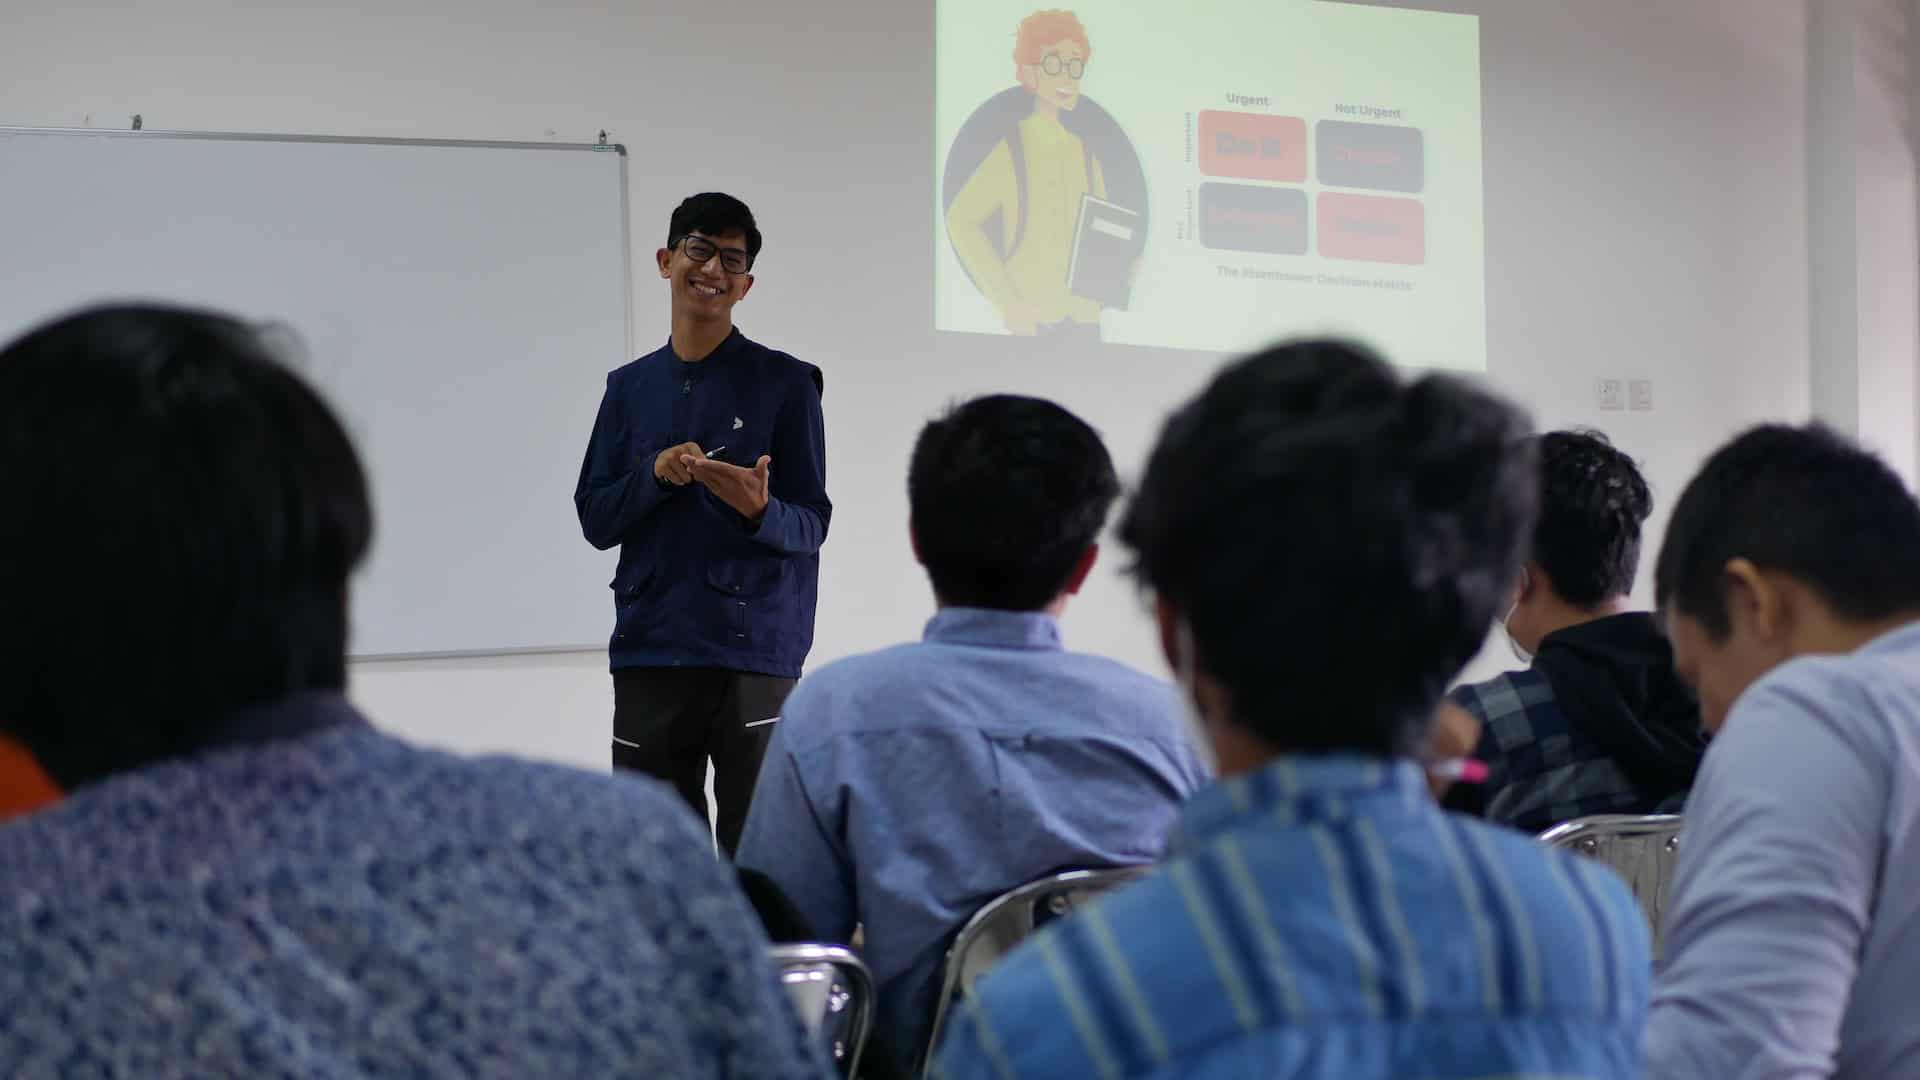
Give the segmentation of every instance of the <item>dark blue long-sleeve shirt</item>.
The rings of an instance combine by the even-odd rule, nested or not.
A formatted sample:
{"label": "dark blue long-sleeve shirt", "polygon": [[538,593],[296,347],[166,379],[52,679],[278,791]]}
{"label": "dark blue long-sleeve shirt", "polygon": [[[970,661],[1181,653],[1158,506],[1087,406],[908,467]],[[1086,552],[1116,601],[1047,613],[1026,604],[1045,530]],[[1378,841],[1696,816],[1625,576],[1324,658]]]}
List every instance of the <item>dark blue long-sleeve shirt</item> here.
{"label": "dark blue long-sleeve shirt", "polygon": [[[825,454],[820,369],[745,338],[737,329],[703,362],[683,363],[669,344],[610,373],[574,497],[584,536],[597,547],[622,549],[613,582],[617,622],[609,647],[611,667],[708,666],[795,678],[812,644],[820,548],[828,530],[832,507],[825,491]],[[771,457],[769,502],[759,523],[750,522],[696,481],[680,488],[665,484],[653,472],[654,459],[663,450],[688,441],[748,469],[763,455]]]}

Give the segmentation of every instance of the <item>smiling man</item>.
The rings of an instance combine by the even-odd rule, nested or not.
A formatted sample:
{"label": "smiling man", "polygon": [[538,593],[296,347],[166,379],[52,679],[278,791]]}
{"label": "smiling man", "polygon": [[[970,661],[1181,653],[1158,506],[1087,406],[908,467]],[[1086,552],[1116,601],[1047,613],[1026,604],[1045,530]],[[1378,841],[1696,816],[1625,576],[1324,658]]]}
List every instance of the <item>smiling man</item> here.
{"label": "smiling man", "polygon": [[1690,800],[1666,927],[1666,944],[1646,1034],[1644,1075],[1652,1080],[1710,1077],[1911,1077],[1920,1058],[1920,1014],[1913,1006],[1920,960],[1920,506],[1895,473],[1871,454],[1823,428],[1770,425],[1751,430],[1714,454],[1677,503],[1656,570],[1657,601],[1669,624],[1677,671],[1698,688],[1706,727],[1715,733]]}
{"label": "smiling man", "polygon": [[685,199],[671,216],[667,244],[657,252],[658,273],[671,287],[671,336],[667,345],[610,373],[576,490],[575,503],[584,535],[597,548],[621,547],[613,587],[617,619],[609,650],[614,686],[613,765],[665,779],[705,819],[707,761],[713,760],[718,842],[730,857],[738,840],[768,737],[812,643],[819,553],[829,525],[820,369],[747,339],[732,323],[732,308],[749,294],[762,237],[747,205],[729,195],[708,192]]}

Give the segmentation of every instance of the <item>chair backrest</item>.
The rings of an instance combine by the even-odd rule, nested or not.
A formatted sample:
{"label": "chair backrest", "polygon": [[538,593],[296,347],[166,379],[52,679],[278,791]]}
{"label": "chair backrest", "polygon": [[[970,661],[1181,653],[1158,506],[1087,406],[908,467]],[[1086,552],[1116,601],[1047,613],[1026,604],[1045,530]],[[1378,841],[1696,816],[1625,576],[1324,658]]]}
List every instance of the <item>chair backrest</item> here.
{"label": "chair backrest", "polygon": [[1660,955],[1664,914],[1671,887],[1680,841],[1681,815],[1596,815],[1562,823],[1540,834],[1539,839],[1549,845],[1573,851],[1606,864],[1625,879],[1646,916],[1652,930],[1655,955]]}
{"label": "chair backrest", "polygon": [[1149,866],[1068,871],[1052,874],[1016,888],[985,904],[962,926],[947,954],[930,1040],[922,1055],[923,1070],[937,1047],[952,1006],[971,989],[974,983],[1019,943],[1045,924],[1072,911],[1075,907],[1126,884],[1151,871]]}
{"label": "chair backrest", "polygon": [[844,947],[816,944],[775,945],[769,950],[782,984],[807,1027],[839,1067],[843,1076],[854,1076],[871,1031],[876,1003],[875,986],[869,969],[859,957]]}

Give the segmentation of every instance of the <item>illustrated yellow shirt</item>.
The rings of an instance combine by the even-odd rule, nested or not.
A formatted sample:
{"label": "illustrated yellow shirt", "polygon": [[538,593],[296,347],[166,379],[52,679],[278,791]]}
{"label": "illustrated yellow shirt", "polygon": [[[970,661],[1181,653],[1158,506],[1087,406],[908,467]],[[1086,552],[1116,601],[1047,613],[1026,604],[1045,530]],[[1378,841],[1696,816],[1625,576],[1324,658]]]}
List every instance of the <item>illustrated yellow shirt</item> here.
{"label": "illustrated yellow shirt", "polygon": [[[1068,319],[1084,323],[1098,323],[1101,305],[1068,292],[1067,275],[1082,197],[1088,193],[1087,156],[1081,139],[1064,128],[1055,117],[1036,112],[1019,122],[1024,161],[1026,209],[1025,233],[1011,258],[1003,260],[1000,253],[1012,244],[1019,217],[1019,191],[1009,142],[1002,139],[961,189],[947,211],[947,224],[957,255],[986,298],[1002,311],[1015,302],[1037,306],[1042,325]],[[1105,199],[1106,189],[1098,160],[1093,161],[1093,195]],[[1001,242],[997,248],[985,229],[997,211],[1000,215]]]}

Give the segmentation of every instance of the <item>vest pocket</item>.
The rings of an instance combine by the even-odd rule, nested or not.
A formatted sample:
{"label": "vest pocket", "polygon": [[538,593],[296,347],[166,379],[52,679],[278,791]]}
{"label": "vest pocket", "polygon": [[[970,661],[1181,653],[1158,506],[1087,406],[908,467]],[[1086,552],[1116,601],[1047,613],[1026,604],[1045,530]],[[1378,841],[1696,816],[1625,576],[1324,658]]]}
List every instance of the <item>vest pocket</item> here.
{"label": "vest pocket", "polygon": [[777,611],[782,599],[780,588],[786,569],[785,560],[773,558],[749,559],[716,559],[708,565],[706,580],[714,600],[720,606],[719,623],[727,636],[726,644],[739,648],[753,647],[757,637],[755,626],[760,625],[764,634],[776,630]]}

